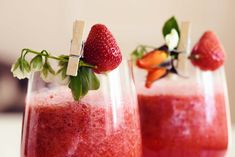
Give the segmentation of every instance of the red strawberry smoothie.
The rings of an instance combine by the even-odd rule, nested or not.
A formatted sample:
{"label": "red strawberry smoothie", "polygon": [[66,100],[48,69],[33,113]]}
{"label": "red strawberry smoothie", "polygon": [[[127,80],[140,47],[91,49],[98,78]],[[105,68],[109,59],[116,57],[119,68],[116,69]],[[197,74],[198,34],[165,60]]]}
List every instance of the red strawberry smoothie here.
{"label": "red strawberry smoothie", "polygon": [[[162,87],[153,86],[147,93],[147,89],[145,92],[139,93],[138,97],[140,112],[143,147],[143,157],[224,157],[228,146],[228,134],[226,114],[225,101],[224,94],[219,90],[215,90],[215,92],[200,90],[195,90],[199,88],[195,86],[186,87],[184,86],[173,87],[165,86],[163,90]],[[143,89],[138,91],[144,91]]]}
{"label": "red strawberry smoothie", "polygon": [[74,101],[69,90],[62,88],[56,89],[31,95],[27,105],[25,117],[25,123],[22,142],[22,157],[141,157],[141,143],[138,110],[137,105],[127,99],[123,100],[118,106],[111,106],[111,101],[98,94],[91,93],[79,102]]}

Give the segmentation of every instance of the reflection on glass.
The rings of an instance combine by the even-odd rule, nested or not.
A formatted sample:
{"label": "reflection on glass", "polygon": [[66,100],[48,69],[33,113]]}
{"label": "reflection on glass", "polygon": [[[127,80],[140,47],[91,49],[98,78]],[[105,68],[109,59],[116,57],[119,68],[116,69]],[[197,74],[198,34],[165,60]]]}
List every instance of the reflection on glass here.
{"label": "reflection on glass", "polygon": [[90,157],[88,156],[101,157],[109,156],[118,157],[140,157],[141,153],[141,144],[139,120],[139,116],[136,96],[134,86],[132,80],[132,74],[128,62],[123,62],[120,67],[110,72],[106,75],[99,75],[99,79],[101,83],[101,87],[96,91],[91,91],[83,98],[79,101],[74,101],[74,100],[68,87],[51,84],[45,84],[36,73],[30,80],[24,119],[22,139],[22,150],[21,157]]}
{"label": "reflection on glass", "polygon": [[204,72],[200,71],[194,67],[189,67],[190,78],[184,78],[177,76],[170,76],[154,83],[153,87],[149,89],[144,87],[145,75],[140,69],[136,70],[135,74],[136,78],[136,82],[140,112],[142,135],[144,157],[225,157],[229,142],[229,133],[230,123],[228,105],[226,83],[224,77],[224,70],[222,68],[214,72]]}

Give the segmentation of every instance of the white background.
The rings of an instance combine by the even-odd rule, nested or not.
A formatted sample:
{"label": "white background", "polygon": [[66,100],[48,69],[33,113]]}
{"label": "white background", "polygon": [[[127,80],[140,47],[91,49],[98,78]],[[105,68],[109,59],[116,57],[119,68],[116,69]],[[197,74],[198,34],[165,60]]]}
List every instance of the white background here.
{"label": "white background", "polygon": [[[235,123],[235,68],[233,68],[235,55],[235,35],[234,31],[235,25],[235,0],[115,0],[23,0],[0,0],[0,60],[13,62],[19,54],[21,49],[25,47],[31,48],[37,50],[45,49],[54,53],[67,53],[69,49],[72,29],[72,23],[76,18],[86,20],[88,23],[87,33],[91,24],[98,22],[104,23],[111,29],[121,46],[125,57],[138,43],[159,44],[163,41],[161,33],[161,28],[165,20],[174,14],[180,20],[187,20],[191,21],[193,25],[192,34],[192,44],[196,41],[205,30],[210,29],[214,30],[218,35],[226,48],[227,56],[226,68],[233,119]],[[20,136],[21,120],[21,116],[0,116],[0,157],[17,157],[19,152]]]}
{"label": "white background", "polygon": [[32,48],[36,50],[40,50],[45,49],[54,53],[67,53],[69,49],[72,29],[72,22],[76,19],[85,19],[88,23],[86,32],[88,32],[90,25],[97,22],[104,23],[110,28],[119,42],[126,56],[139,43],[145,43],[158,45],[163,42],[161,32],[161,28],[165,20],[174,14],[180,20],[187,20],[191,21],[193,25],[192,32],[192,43],[195,43],[204,31],[210,29],[214,30],[218,35],[223,43],[227,53],[226,71],[227,73],[231,106],[235,122],[235,69],[233,66],[235,55],[234,33],[235,23],[235,0],[143,0],[55,0],[0,0],[0,60],[13,62],[19,54],[20,50],[25,47]]}

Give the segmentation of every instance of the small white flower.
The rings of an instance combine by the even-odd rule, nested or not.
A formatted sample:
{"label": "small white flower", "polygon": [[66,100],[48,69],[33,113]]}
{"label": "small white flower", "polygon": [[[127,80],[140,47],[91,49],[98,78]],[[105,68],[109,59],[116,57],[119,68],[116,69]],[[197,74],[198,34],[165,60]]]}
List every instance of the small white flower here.
{"label": "small white flower", "polygon": [[58,84],[63,85],[68,85],[70,81],[70,80],[69,76],[68,76],[64,78],[62,78],[62,75],[60,73],[55,76],[55,80]]}
{"label": "small white flower", "polygon": [[55,78],[55,72],[52,68],[49,62],[46,61],[43,66],[41,73],[40,71],[40,76],[44,81],[50,83],[48,82],[53,82]]}
{"label": "small white flower", "polygon": [[29,78],[30,76],[30,67],[27,61],[23,59],[19,58],[16,63],[12,65],[11,71],[13,74],[13,76],[19,78],[17,79],[22,79]]}
{"label": "small white flower", "polygon": [[40,76],[45,82],[49,83],[54,81],[55,77],[55,75],[49,72],[48,73],[47,75],[46,75],[41,72]]}
{"label": "small white flower", "polygon": [[59,84],[64,85],[68,85],[70,81],[70,78],[67,74],[66,76],[67,66],[64,66],[60,65],[61,68],[56,72],[56,74],[55,81]]}
{"label": "small white flower", "polygon": [[12,74],[13,72],[13,76],[18,78],[19,79],[23,79],[31,77],[30,76],[30,72],[24,71],[25,72],[21,71],[21,70],[19,66],[15,69],[14,68],[15,64],[14,63],[11,69]]}
{"label": "small white flower", "polygon": [[177,29],[172,29],[170,34],[166,35],[165,39],[166,43],[166,44],[168,47],[170,51],[176,48],[179,42],[179,36],[177,31],[175,30]]}
{"label": "small white flower", "polygon": [[43,67],[43,60],[41,55],[38,55],[36,56],[32,59],[30,63],[32,73],[33,72],[41,71]]}

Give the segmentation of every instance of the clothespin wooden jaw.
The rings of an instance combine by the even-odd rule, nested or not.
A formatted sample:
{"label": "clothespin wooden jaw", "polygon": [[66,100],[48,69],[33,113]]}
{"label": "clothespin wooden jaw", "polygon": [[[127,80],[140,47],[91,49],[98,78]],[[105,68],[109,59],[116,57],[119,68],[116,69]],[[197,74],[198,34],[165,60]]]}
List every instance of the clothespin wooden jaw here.
{"label": "clothespin wooden jaw", "polygon": [[178,59],[177,70],[180,74],[184,76],[188,76],[189,70],[189,61],[188,57],[190,54],[190,39],[191,27],[191,23],[187,21],[188,22],[182,22],[181,27],[181,34],[178,48],[177,50],[182,53],[180,55],[179,53]]}
{"label": "clothespin wooden jaw", "polygon": [[76,20],[73,25],[73,35],[70,49],[70,53],[69,58],[68,65],[67,69],[66,74],[72,76],[76,76],[79,66],[79,61],[82,55],[83,43],[82,41],[84,29],[85,29],[85,22],[83,21]]}
{"label": "clothespin wooden jaw", "polygon": [[178,51],[186,53],[187,55],[191,52],[189,52],[190,44],[190,39],[191,27],[191,23],[187,21],[183,22],[182,21],[181,28],[181,35],[178,48]]}

